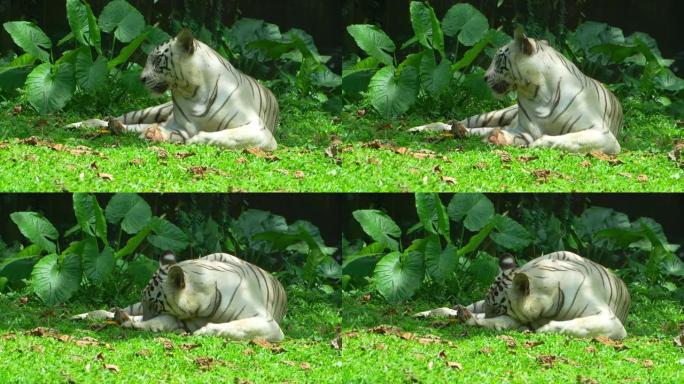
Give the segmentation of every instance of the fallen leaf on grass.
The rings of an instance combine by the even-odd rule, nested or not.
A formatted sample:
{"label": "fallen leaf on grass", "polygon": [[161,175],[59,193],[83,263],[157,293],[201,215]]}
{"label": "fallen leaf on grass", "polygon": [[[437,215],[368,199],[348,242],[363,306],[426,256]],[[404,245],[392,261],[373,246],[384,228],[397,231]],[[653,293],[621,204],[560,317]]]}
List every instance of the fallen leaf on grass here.
{"label": "fallen leaf on grass", "polygon": [[525,341],[523,345],[524,345],[524,347],[529,349],[543,344],[545,343],[542,341]]}
{"label": "fallen leaf on grass", "polygon": [[305,173],[303,171],[299,170],[298,170],[294,172],[294,177],[298,179],[303,179],[305,177]]}
{"label": "fallen leaf on grass", "polygon": [[546,368],[552,368],[556,362],[561,362],[565,359],[554,355],[540,355],[536,357],[537,362]]}
{"label": "fallen leaf on grass", "polygon": [[508,348],[514,348],[518,345],[517,344],[516,340],[511,337],[507,335],[498,335],[497,338],[505,341]]}
{"label": "fallen leaf on grass", "polygon": [[161,337],[156,337],[158,338],[153,339],[157,342],[161,343],[166,350],[170,350],[174,349],[174,347],[173,343],[169,339]]}
{"label": "fallen leaf on grass", "polygon": [[446,352],[443,350],[441,350],[438,354],[438,358],[442,359],[446,359],[447,357]]}
{"label": "fallen leaf on grass", "polygon": [[195,156],[195,153],[193,152],[176,152],[174,156],[178,159],[184,159],[190,157]]}
{"label": "fallen leaf on grass", "polygon": [[507,152],[503,150],[494,150],[491,152],[499,156],[500,160],[505,163],[511,162],[512,160],[511,155]]}
{"label": "fallen leaf on grass", "polygon": [[427,344],[436,343],[441,343],[442,341],[440,337],[439,336],[431,335],[426,335],[417,339],[418,343],[425,345]]}
{"label": "fallen leaf on grass", "polygon": [[393,326],[385,325],[379,325],[375,327],[374,327],[369,330],[372,333],[381,334],[385,335],[386,334],[393,334],[398,335],[401,331],[401,329],[397,327]]}
{"label": "fallen leaf on grass", "polygon": [[12,332],[4,334],[0,337],[0,338],[4,340],[12,340],[16,339],[16,334]]}
{"label": "fallen leaf on grass", "polygon": [[112,372],[119,373],[120,371],[119,367],[117,365],[111,364],[103,364],[104,368]]}
{"label": "fallen leaf on grass", "polygon": [[456,183],[456,179],[453,177],[447,176],[443,176],[442,175],[441,180],[447,184],[451,185],[455,185]]}
{"label": "fallen leaf on grass", "polygon": [[32,351],[37,353],[39,354],[43,354],[45,351],[45,347],[42,345],[36,344],[31,347]]}
{"label": "fallen leaf on grass", "polygon": [[630,173],[626,172],[618,172],[617,174],[621,176],[626,178],[630,178],[630,179],[634,176]]}
{"label": "fallen leaf on grass", "polygon": [[57,335],[57,331],[53,329],[49,328],[41,327],[37,327],[35,328],[30,330],[26,332],[28,335],[40,337],[56,337]]}
{"label": "fallen leaf on grass", "polygon": [[414,339],[415,335],[413,333],[407,332],[401,332],[399,335],[400,338],[406,340],[410,340]]}
{"label": "fallen leaf on grass", "polygon": [[97,339],[87,336],[82,337],[82,338],[75,341],[75,344],[79,346],[95,346],[99,345],[99,341]]}
{"label": "fallen leaf on grass", "polygon": [[147,357],[151,356],[151,352],[150,351],[146,349],[139,350],[141,351],[136,352],[136,355],[142,357]]}
{"label": "fallen leaf on grass", "polygon": [[113,181],[113,175],[106,173],[97,173],[97,176],[102,179],[105,180],[109,181]]}
{"label": "fallen leaf on grass", "polygon": [[338,350],[342,349],[342,338],[340,333],[338,332],[334,338],[332,339],[330,344],[333,349]]}
{"label": "fallen leaf on grass", "polygon": [[481,354],[488,355],[492,353],[494,353],[493,352],[492,348],[488,347],[484,347],[479,350],[480,355]]}
{"label": "fallen leaf on grass", "polygon": [[334,160],[335,164],[340,165],[342,164],[342,159],[338,156],[341,152],[341,148],[342,142],[337,136],[333,136],[329,146],[324,150],[324,154],[328,157]]}
{"label": "fallen leaf on grass", "polygon": [[199,344],[191,343],[183,343],[185,344],[181,344],[180,349],[185,351],[197,348],[201,347],[200,346]]}
{"label": "fallen leaf on grass", "polygon": [[487,168],[487,164],[484,162],[478,162],[473,165],[474,170],[475,169],[478,169],[483,170]]}
{"label": "fallen leaf on grass", "polygon": [[684,142],[680,141],[676,141],[673,150],[670,152],[668,154],[669,159],[676,163],[680,168],[684,168],[684,159],[682,159],[682,152],[684,152]]}
{"label": "fallen leaf on grass", "polygon": [[220,360],[216,359],[212,357],[197,357],[196,359],[195,357],[195,362],[198,366],[200,370],[208,370],[212,368],[216,365],[223,365],[224,363]]}
{"label": "fallen leaf on grass", "polygon": [[236,160],[237,163],[242,164],[246,163],[248,161],[245,157],[241,157]]}
{"label": "fallen leaf on grass", "polygon": [[243,150],[244,155],[245,154],[250,154],[257,157],[262,158],[270,162],[280,161],[280,158],[272,154],[273,153],[266,152],[259,148],[251,148]]}
{"label": "fallen leaf on grass", "polygon": [[675,346],[678,347],[683,347],[684,345],[684,331],[682,331],[682,333],[674,338],[673,341]]}
{"label": "fallen leaf on grass", "polygon": [[366,293],[361,297],[360,302],[363,304],[367,303],[372,299],[372,295],[370,293]]}
{"label": "fallen leaf on grass", "polygon": [[619,165],[624,163],[620,160],[614,155],[609,155],[602,152],[596,151],[589,153],[589,156],[593,157],[599,160],[607,162],[611,165],[614,166]]}
{"label": "fallen leaf on grass", "polygon": [[539,157],[537,156],[528,156],[522,155],[524,156],[519,156],[518,159],[519,162],[526,163],[539,159]]}
{"label": "fallen leaf on grass", "polygon": [[585,160],[580,163],[581,168],[582,167],[587,168],[592,166],[592,163],[590,161],[586,160]]}
{"label": "fallen leaf on grass", "polygon": [[155,152],[156,152],[158,159],[163,160],[169,159],[168,158],[168,152],[163,148],[156,146],[150,146],[149,149]]}
{"label": "fallen leaf on grass", "polygon": [[447,367],[459,370],[462,370],[463,368],[462,364],[459,363],[454,361],[447,361],[446,364]]}
{"label": "fallen leaf on grass", "polygon": [[530,173],[536,178],[536,182],[541,183],[547,183],[553,174],[553,172],[549,170],[543,169],[539,169],[541,170],[534,170]]}
{"label": "fallen leaf on grass", "polygon": [[0,141],[0,149],[5,149],[9,147],[9,143],[6,141]]}
{"label": "fallen leaf on grass", "polygon": [[386,350],[387,348],[387,346],[383,343],[377,343],[379,344],[375,344],[374,349],[379,350]]}
{"label": "fallen leaf on grass", "polygon": [[628,349],[628,347],[624,345],[621,341],[614,340],[604,336],[598,336],[591,339],[594,341],[604,345],[607,346],[613,347],[616,351],[619,351]]}
{"label": "fallen leaf on grass", "polygon": [[344,333],[343,336],[349,338],[354,338],[358,337],[358,332],[354,331],[348,331]]}
{"label": "fallen leaf on grass", "polygon": [[637,181],[641,183],[645,183],[648,182],[649,179],[647,175],[641,174],[637,176]]}
{"label": "fallen leaf on grass", "polygon": [[590,353],[596,353],[596,348],[593,346],[589,346],[585,348],[585,352]]}
{"label": "fallen leaf on grass", "polygon": [[130,166],[131,165],[141,165],[143,164],[143,160],[139,158],[136,158],[129,161]]}
{"label": "fallen leaf on grass", "polygon": [[15,105],[12,111],[12,115],[17,115],[21,113],[22,111],[22,106],[20,105]]}
{"label": "fallen leaf on grass", "polygon": [[263,348],[268,349],[273,353],[277,354],[285,352],[286,350],[282,347],[278,345],[274,344],[262,339],[255,339],[250,341],[250,344],[258,346]]}
{"label": "fallen leaf on grass", "polygon": [[29,302],[29,298],[25,296],[23,297],[21,297],[18,302],[19,306],[21,306],[25,305]]}

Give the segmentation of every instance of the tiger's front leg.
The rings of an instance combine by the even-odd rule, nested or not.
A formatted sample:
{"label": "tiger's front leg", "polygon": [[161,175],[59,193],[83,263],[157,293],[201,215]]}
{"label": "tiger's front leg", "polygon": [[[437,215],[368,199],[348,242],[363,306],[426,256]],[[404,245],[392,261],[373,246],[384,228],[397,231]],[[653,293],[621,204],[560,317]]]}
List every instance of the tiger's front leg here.
{"label": "tiger's front leg", "polygon": [[200,335],[219,336],[234,340],[264,339],[271,342],[278,342],[284,340],[284,335],[279,325],[275,320],[262,317],[252,317],[233,321],[226,323],[209,323],[192,333],[195,335]]}
{"label": "tiger's front leg", "polygon": [[542,147],[563,149],[569,152],[578,153],[586,153],[594,151],[600,151],[607,154],[616,154],[620,153],[621,149],[620,145],[612,132],[606,129],[596,129],[592,129],[555,136],[545,135],[531,143],[530,147]]}
{"label": "tiger's front leg", "polygon": [[565,334],[577,337],[588,337],[603,336],[615,339],[621,339],[626,338],[627,334],[623,324],[611,311],[607,310],[599,314],[565,321],[551,321],[545,325],[537,329],[536,332],[545,333],[543,332]]}
{"label": "tiger's front leg", "polygon": [[213,132],[201,131],[187,140],[187,144],[193,144],[216,145],[232,149],[259,148],[265,151],[274,151],[277,147],[277,143],[272,133],[259,119],[238,127]]}
{"label": "tiger's front leg", "polygon": [[175,331],[180,329],[184,329],[183,323],[173,316],[166,314],[161,314],[149,320],[144,320],[133,317],[121,323],[121,327],[126,328],[138,329],[139,330],[155,332],[164,332]]}

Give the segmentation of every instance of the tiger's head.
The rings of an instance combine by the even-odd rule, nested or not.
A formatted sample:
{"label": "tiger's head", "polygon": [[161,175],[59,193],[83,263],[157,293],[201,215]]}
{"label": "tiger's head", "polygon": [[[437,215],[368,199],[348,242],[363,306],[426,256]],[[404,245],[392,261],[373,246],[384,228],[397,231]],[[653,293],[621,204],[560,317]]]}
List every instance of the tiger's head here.
{"label": "tiger's head", "polygon": [[194,66],[191,63],[193,59],[193,55],[198,45],[190,30],[186,29],[182,29],[177,36],[169,41],[158,46],[149,54],[146,64],[141,75],[141,80],[150,91],[156,94],[161,94],[169,89],[173,89],[187,85],[189,79],[195,75],[193,70]]}
{"label": "tiger's head", "polygon": [[165,307],[164,286],[166,283],[170,268],[177,263],[174,253],[166,252],[160,259],[160,264],[159,268],[152,277],[146,287],[144,288],[141,302],[143,309],[143,320],[148,320],[157,316],[165,311]]}
{"label": "tiger's head", "polygon": [[513,40],[508,44],[500,48],[497,52],[490,66],[485,74],[485,80],[494,93],[498,96],[502,96],[513,90],[517,90],[521,86],[529,85],[538,75],[542,71],[544,63],[540,60],[535,60],[534,57],[537,52],[537,47],[545,42],[535,40],[527,37],[521,28],[517,28],[515,32]]}
{"label": "tiger's head", "polygon": [[491,318],[506,314],[508,309],[508,298],[506,294],[507,289],[511,286],[513,277],[517,268],[515,260],[513,256],[507,253],[500,254],[499,263],[500,272],[494,282],[491,286],[485,299],[485,318]]}

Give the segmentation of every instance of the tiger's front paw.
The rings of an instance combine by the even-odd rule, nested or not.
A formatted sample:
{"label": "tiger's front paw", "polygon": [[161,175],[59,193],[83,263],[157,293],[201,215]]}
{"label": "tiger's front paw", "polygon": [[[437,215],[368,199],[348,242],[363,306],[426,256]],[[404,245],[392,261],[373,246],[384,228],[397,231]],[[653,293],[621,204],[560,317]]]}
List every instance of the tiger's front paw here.
{"label": "tiger's front paw", "polygon": [[131,322],[132,320],[131,319],[126,312],[119,308],[115,308],[113,309],[114,315],[114,320],[116,323],[121,325],[126,322]]}
{"label": "tiger's front paw", "polygon": [[113,134],[120,134],[124,132],[125,132],[125,127],[123,123],[119,120],[115,118],[111,117],[112,118],[107,118],[108,122],[108,126],[107,127],[109,131]]}
{"label": "tiger's front paw", "polygon": [[468,130],[461,122],[457,121],[449,121],[448,124],[451,125],[451,131],[453,134],[455,139],[456,138],[461,139],[466,137],[468,133]]}
{"label": "tiger's front paw", "polygon": [[158,125],[154,125],[149,127],[141,134],[141,138],[151,141],[159,142],[168,141],[170,136],[167,131],[162,128],[162,127]]}
{"label": "tiger's front paw", "polygon": [[463,323],[467,323],[469,320],[473,318],[473,316],[471,312],[464,306],[460,305],[457,305],[453,308],[457,313],[456,319],[457,318],[459,322]]}
{"label": "tiger's front paw", "polygon": [[563,333],[564,328],[561,326],[559,322],[555,321],[550,321],[550,322],[541,327],[537,328],[536,331],[538,333]]}

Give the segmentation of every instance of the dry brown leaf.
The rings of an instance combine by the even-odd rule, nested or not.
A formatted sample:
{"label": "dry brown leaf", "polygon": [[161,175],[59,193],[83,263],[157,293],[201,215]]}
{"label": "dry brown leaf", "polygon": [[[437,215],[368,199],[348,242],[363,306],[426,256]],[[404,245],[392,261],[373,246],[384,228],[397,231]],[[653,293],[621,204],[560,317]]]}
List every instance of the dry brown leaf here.
{"label": "dry brown leaf", "polygon": [[425,345],[427,344],[436,343],[441,343],[442,341],[440,337],[439,336],[431,335],[425,335],[424,337],[420,337],[417,339],[418,343]]}
{"label": "dry brown leaf", "polygon": [[219,360],[212,357],[197,357],[194,361],[198,366],[200,370],[207,370],[211,369],[215,365],[223,365],[223,362]]}
{"label": "dry brown leaf", "polygon": [[136,351],[136,355],[142,357],[147,357],[151,356],[151,352],[147,349],[143,349],[137,352]]}
{"label": "dry brown leaf", "polygon": [[447,361],[446,364],[447,367],[459,370],[462,370],[463,368],[462,364],[459,363],[454,361]]}
{"label": "dry brown leaf", "polygon": [[99,341],[97,339],[87,336],[82,337],[82,338],[75,341],[75,344],[79,346],[95,346],[99,345]]}
{"label": "dry brown leaf", "polygon": [[582,167],[587,168],[592,166],[592,163],[590,161],[586,160],[585,160],[580,163],[581,168]]}
{"label": "dry brown leaf", "polygon": [[28,334],[32,336],[44,337],[45,336],[52,337],[56,337],[57,335],[57,331],[53,329],[49,328],[41,327],[37,327],[33,329],[26,332]]}
{"label": "dry brown leaf", "polygon": [[387,348],[387,346],[383,343],[379,343],[374,346],[374,349],[379,350],[386,350]]}
{"label": "dry brown leaf", "polygon": [[334,338],[332,339],[330,344],[333,349],[338,350],[342,349],[342,338],[340,333],[338,332]]}
{"label": "dry brown leaf", "polygon": [[535,177],[537,182],[541,183],[545,183],[549,181],[549,180],[552,175],[552,171],[544,169],[539,169],[541,170],[534,170],[530,173]]}
{"label": "dry brown leaf", "polygon": [[178,152],[174,154],[177,159],[184,159],[190,157],[195,156],[195,153],[193,152]]}
{"label": "dry brown leaf", "polygon": [[102,352],[98,352],[95,357],[95,361],[96,360],[104,361],[104,356]]}
{"label": "dry brown leaf", "polygon": [[505,341],[508,348],[514,348],[518,345],[517,344],[516,340],[511,337],[507,335],[499,335],[501,336],[497,336],[497,338]]}
{"label": "dry brown leaf", "polygon": [[305,173],[303,171],[299,170],[298,170],[294,172],[294,174],[295,178],[299,179],[303,179],[305,177]]}
{"label": "dry brown leaf", "polygon": [[348,331],[344,333],[343,336],[349,338],[353,338],[358,337],[358,332],[354,331]]}
{"label": "dry brown leaf", "polygon": [[396,153],[401,155],[405,155],[405,154],[409,153],[409,149],[406,147],[394,147],[393,150]]}
{"label": "dry brown leaf", "polygon": [[593,346],[589,346],[585,348],[585,352],[590,353],[596,353],[596,348]]}
{"label": "dry brown leaf", "polygon": [[641,174],[637,176],[637,181],[641,183],[645,183],[648,182],[649,179],[647,175],[643,174]]}
{"label": "dry brown leaf", "polygon": [[342,141],[336,136],[332,136],[330,144],[324,151],[324,154],[328,157],[334,160],[337,165],[342,165],[342,159],[338,156],[341,152]]}
{"label": "dry brown leaf", "polygon": [[360,302],[364,304],[367,303],[371,300],[372,296],[370,293],[366,293],[361,297]]}
{"label": "dry brown leaf", "polygon": [[624,345],[621,341],[611,339],[607,337],[603,336],[598,336],[593,338],[593,341],[600,343],[604,345],[612,347],[616,350],[619,351],[628,349],[628,347]]}
{"label": "dry brown leaf", "polygon": [[563,360],[564,359],[557,357],[559,356],[551,355],[540,355],[536,357],[537,362],[541,364],[544,367],[548,368],[552,368],[556,362]]}
{"label": "dry brown leaf", "polygon": [[360,109],[356,111],[356,115],[357,117],[361,117],[365,116],[367,112],[366,109]]}
{"label": "dry brown leaf", "polygon": [[512,160],[511,155],[507,152],[503,150],[494,150],[491,152],[499,156],[500,160],[505,163],[511,162]]}
{"label": "dry brown leaf", "polygon": [[397,327],[393,326],[385,325],[379,325],[375,327],[374,327],[369,330],[369,332],[379,334],[393,334],[398,335],[401,331],[401,329]]}
{"label": "dry brown leaf", "polygon": [[630,178],[630,179],[634,176],[630,173],[626,172],[618,172],[617,174],[626,178]]}
{"label": "dry brown leaf", "polygon": [[236,162],[240,164],[243,164],[247,162],[247,159],[245,157],[241,157],[237,159]]}
{"label": "dry brown leaf", "polygon": [[173,343],[169,339],[161,337],[156,337],[158,338],[153,339],[157,342],[161,343],[166,350],[170,350],[174,349],[174,347]]}
{"label": "dry brown leaf", "polygon": [[300,364],[300,368],[304,370],[307,370],[311,369],[311,368],[310,364],[306,362],[303,362]]}
{"label": "dry brown leaf", "polygon": [[139,158],[135,158],[129,161],[129,165],[141,165],[143,164],[143,160]]}
{"label": "dry brown leaf", "polygon": [[168,152],[163,148],[156,146],[150,146],[149,149],[155,152],[156,152],[158,159],[163,160],[169,159],[168,158]]}
{"label": "dry brown leaf", "polygon": [[518,158],[519,162],[526,163],[536,160],[540,157],[537,156],[519,156]]}
{"label": "dry brown leaf", "polygon": [[474,170],[475,169],[478,169],[483,170],[487,168],[488,167],[486,163],[484,162],[478,162],[473,165]]}
{"label": "dry brown leaf", "polygon": [[443,176],[442,175],[441,180],[447,184],[451,185],[455,185],[456,183],[456,179],[453,177],[447,176]]}
{"label": "dry brown leaf", "polygon": [[244,155],[245,154],[250,154],[256,157],[265,159],[266,161],[273,162],[280,160],[280,158],[273,154],[268,152],[263,151],[261,148],[250,148],[252,149],[247,149],[243,150]]}
{"label": "dry brown leaf", "polygon": [[13,115],[17,115],[21,113],[22,111],[22,106],[20,105],[15,105],[12,112]]}
{"label": "dry brown leaf", "polygon": [[97,173],[97,176],[102,179],[108,181],[113,181],[114,179],[113,175],[112,175],[108,173],[103,173],[103,172],[101,173]]}
{"label": "dry brown leaf", "polygon": [[32,351],[37,353],[39,354],[43,354],[45,351],[45,347],[42,345],[38,344],[31,346]]}
{"label": "dry brown leaf", "polygon": [[524,347],[529,349],[543,344],[545,343],[542,341],[525,341],[523,345],[524,345]]}
{"label": "dry brown leaf", "polygon": [[120,371],[119,367],[117,365],[111,364],[103,364],[104,368],[110,371],[115,373],[119,373]]}
{"label": "dry brown leaf", "polygon": [[684,168],[684,159],[682,159],[682,152],[684,152],[684,141],[679,141],[679,140],[675,142],[674,149],[670,152],[668,154],[669,159],[676,163],[682,168]]}
{"label": "dry brown leaf", "polygon": [[596,151],[589,153],[589,155],[599,160],[608,162],[610,165],[614,166],[619,165],[624,163],[615,156],[616,155],[609,155],[602,152]]}
{"label": "dry brown leaf", "polygon": [[0,338],[4,340],[12,340],[16,339],[16,334],[13,332],[8,332],[10,333],[3,334]]}
{"label": "dry brown leaf", "polygon": [[21,306],[25,305],[29,302],[29,298],[25,296],[24,296],[20,298],[18,302],[19,306]]}
{"label": "dry brown leaf", "polygon": [[673,340],[675,346],[678,347],[683,347],[684,345],[684,330],[680,335],[676,336]]}
{"label": "dry brown leaf", "polygon": [[653,367],[654,364],[652,360],[648,359],[644,359],[646,360],[643,360],[642,364],[645,368],[649,368]]}
{"label": "dry brown leaf", "polygon": [[180,349],[185,351],[197,348],[201,347],[200,346],[199,344],[191,343],[183,343],[185,344],[181,344]]}
{"label": "dry brown leaf", "polygon": [[294,366],[292,367],[296,366],[296,363],[294,361],[288,360],[283,360],[282,363],[287,365],[290,366]]}
{"label": "dry brown leaf", "polygon": [[492,348],[488,347],[484,347],[480,349],[479,352],[481,354],[489,355],[489,354],[493,353],[493,352]]}
{"label": "dry brown leaf", "polygon": [[447,358],[446,352],[443,350],[441,350],[438,354],[438,358],[445,359]]}
{"label": "dry brown leaf", "polygon": [[258,346],[267,349],[271,350],[271,352],[276,354],[285,352],[285,349],[282,347],[262,339],[255,339],[250,341],[250,344]]}
{"label": "dry brown leaf", "polygon": [[414,334],[409,332],[401,332],[399,335],[400,338],[406,340],[410,340],[414,338]]}

